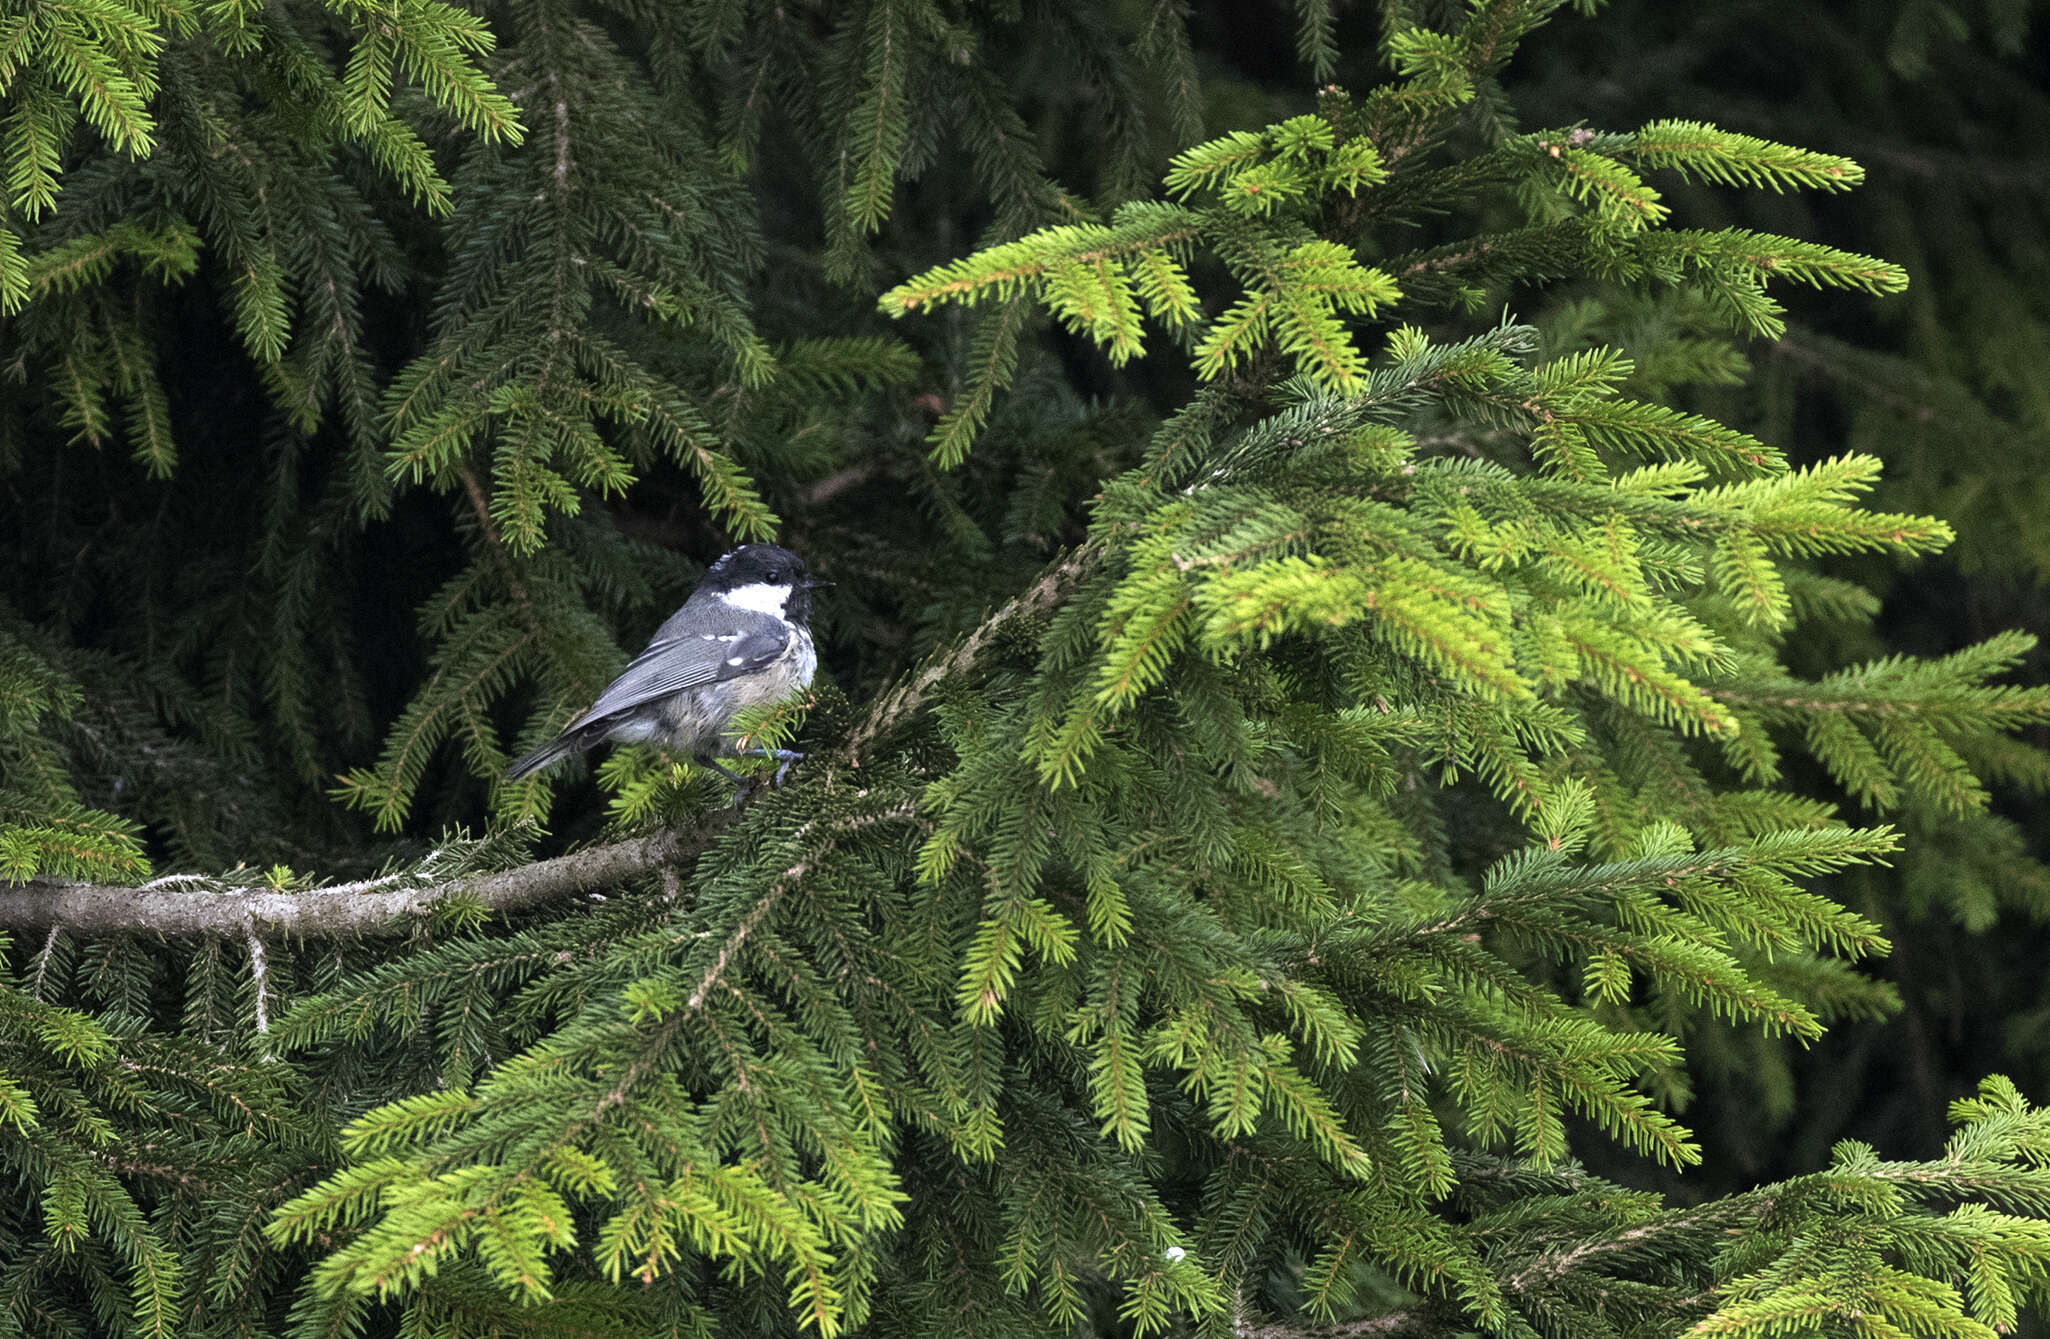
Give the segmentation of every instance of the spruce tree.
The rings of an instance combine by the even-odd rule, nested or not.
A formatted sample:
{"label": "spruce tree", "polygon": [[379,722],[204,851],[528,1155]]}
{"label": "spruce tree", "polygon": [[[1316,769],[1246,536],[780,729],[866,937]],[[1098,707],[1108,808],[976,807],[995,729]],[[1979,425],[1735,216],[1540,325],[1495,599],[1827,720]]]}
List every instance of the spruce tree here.
{"label": "spruce tree", "polygon": [[[1851,449],[1808,460],[1685,404],[1690,388],[1737,378],[1748,341],[1782,338],[1803,289],[1891,301],[1907,272],[1861,251],[1691,216],[1673,186],[1833,195],[1863,182],[1852,158],[1681,118],[1526,126],[1504,74],[1560,0],[1295,7],[1296,73],[1275,114],[1233,114],[1204,23],[1178,5],[700,4],[69,4],[6,0],[0,14],[6,595],[0,597],[0,1093],[0,1334],[1037,1333],[1080,1327],[1221,1334],[1984,1334],[2013,1328],[2050,1282],[2050,1116],[1997,1076],[1951,1104],[1945,1148],[1901,1161],[1849,1140],[1800,1174],[1726,1195],[1668,1198],[1587,1166],[1692,1167],[1690,1047],[1736,1034],[1770,1057],[1891,1009],[1882,928],[1840,894],[1914,835],[1983,822],[1988,784],[2050,775],[2020,731],[2050,721],[2050,691],[2011,681],[2032,639],[2004,631],[1939,656],[1858,647],[1879,607],[1856,575],[1944,550],[1944,519],[1867,504],[1882,461]],[[721,548],[773,535],[841,584],[822,615],[820,685],[737,729],[809,753],[787,784],[730,789],[688,761],[638,749],[509,784],[503,768],[578,712]]]}

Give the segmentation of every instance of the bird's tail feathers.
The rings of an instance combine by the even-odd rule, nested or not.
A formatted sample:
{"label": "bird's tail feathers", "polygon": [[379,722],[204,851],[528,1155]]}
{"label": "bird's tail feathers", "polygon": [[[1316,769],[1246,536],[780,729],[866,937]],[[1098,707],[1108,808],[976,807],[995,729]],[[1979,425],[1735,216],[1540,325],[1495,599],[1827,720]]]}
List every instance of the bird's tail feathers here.
{"label": "bird's tail feathers", "polygon": [[550,742],[515,762],[505,773],[506,781],[517,781],[574,753],[585,751],[590,745],[581,732],[575,730],[566,732]]}

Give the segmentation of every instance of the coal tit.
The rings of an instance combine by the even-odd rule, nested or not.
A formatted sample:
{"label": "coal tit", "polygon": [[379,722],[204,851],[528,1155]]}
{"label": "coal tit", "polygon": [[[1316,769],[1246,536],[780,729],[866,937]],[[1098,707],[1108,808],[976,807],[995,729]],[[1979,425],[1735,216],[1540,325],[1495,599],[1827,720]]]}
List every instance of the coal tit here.
{"label": "coal tit", "polygon": [[[831,584],[811,578],[801,560],[780,546],[758,543],[742,546],[715,561],[682,607],[662,624],[646,648],[586,711],[554,740],[515,763],[505,777],[514,781],[601,742],[646,742],[687,754],[738,783],[745,780],[710,759],[728,743],[722,736],[734,716],[747,708],[778,702],[810,686],[817,660],[809,627],[812,589]],[[758,750],[780,762],[777,781],[801,755],[787,750]]]}

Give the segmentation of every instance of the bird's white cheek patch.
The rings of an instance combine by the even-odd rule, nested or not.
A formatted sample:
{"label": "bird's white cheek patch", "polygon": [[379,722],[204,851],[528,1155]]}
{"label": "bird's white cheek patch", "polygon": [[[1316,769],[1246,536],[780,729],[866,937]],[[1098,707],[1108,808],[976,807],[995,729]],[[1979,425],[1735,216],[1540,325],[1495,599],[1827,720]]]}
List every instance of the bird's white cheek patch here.
{"label": "bird's white cheek patch", "polygon": [[793,588],[786,585],[773,585],[765,583],[751,583],[724,593],[720,598],[727,604],[780,618],[784,617],[785,606]]}

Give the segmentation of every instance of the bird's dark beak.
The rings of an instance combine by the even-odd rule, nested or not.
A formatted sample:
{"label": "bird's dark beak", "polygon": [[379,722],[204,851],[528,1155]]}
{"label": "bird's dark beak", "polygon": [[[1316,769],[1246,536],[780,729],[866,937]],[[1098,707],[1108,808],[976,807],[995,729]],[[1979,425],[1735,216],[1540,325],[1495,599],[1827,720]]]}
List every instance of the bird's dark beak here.
{"label": "bird's dark beak", "polygon": [[807,590],[834,586],[836,582],[815,578],[808,577],[802,582],[802,587]]}

